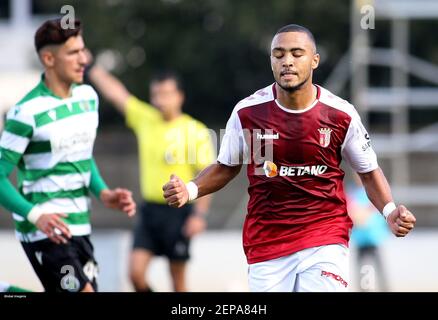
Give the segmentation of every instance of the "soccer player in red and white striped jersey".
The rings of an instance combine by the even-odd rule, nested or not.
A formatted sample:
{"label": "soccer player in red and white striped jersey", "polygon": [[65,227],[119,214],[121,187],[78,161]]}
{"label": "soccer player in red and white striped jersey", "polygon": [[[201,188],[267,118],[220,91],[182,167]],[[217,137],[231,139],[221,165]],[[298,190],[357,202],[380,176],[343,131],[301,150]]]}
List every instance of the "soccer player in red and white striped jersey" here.
{"label": "soccer player in red and white striped jersey", "polygon": [[248,211],[243,230],[243,246],[249,265],[249,286],[252,291],[348,291],[348,243],[352,222],[348,216],[343,184],[344,171],[339,167],[343,158],[359,174],[370,200],[384,215],[392,232],[402,238],[414,227],[416,217],[402,205],[397,207],[393,201],[388,183],[378,164],[376,155],[372,148],[369,136],[356,110],[351,104],[312,82],[313,71],[317,68],[320,59],[312,33],[304,27],[292,24],[281,28],[273,38],[271,46],[271,62],[275,83],[259,90],[236,105],[228,121],[217,162],[204,170],[193,180],[186,184],[174,175],[163,188],[164,195],[169,205],[179,207],[191,200],[219,190],[237,175],[243,164],[247,164],[247,174],[249,181],[249,196]]}

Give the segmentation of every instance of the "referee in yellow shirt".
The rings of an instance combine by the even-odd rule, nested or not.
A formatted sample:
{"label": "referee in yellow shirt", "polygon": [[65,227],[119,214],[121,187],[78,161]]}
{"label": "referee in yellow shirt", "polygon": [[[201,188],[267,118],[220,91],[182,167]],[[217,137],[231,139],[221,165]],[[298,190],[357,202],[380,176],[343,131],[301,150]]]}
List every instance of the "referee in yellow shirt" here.
{"label": "referee in yellow shirt", "polygon": [[205,125],[186,114],[182,113],[182,106],[184,102],[184,95],[178,75],[171,73],[157,74],[152,80],[149,87],[151,104],[140,100],[133,96],[119,80],[95,64],[89,71],[89,79],[106,99],[125,115],[127,126],[133,130],[137,138],[139,151],[141,188],[144,201],[139,220],[135,228],[133,249],[130,261],[130,277],[136,292],[152,292],[145,275],[153,255],[163,255],[169,259],[170,269],[174,290],[179,292],[187,290],[185,278],[186,263],[189,258],[189,239],[206,228],[205,215],[209,208],[211,197],[200,198],[192,206],[175,209],[168,206],[162,195],[162,186],[168,181],[170,174],[175,173],[185,181],[190,181],[196,174],[213,161],[215,157],[211,139]]}

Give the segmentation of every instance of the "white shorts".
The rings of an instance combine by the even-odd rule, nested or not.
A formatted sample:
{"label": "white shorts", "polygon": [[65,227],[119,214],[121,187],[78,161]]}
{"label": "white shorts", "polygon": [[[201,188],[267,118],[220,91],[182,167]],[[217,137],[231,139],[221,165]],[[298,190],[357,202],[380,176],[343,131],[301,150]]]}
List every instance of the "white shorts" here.
{"label": "white shorts", "polygon": [[333,244],[305,249],[290,255],[249,265],[249,289],[254,292],[344,292],[348,291],[349,281],[349,249],[343,245],[337,244]]}

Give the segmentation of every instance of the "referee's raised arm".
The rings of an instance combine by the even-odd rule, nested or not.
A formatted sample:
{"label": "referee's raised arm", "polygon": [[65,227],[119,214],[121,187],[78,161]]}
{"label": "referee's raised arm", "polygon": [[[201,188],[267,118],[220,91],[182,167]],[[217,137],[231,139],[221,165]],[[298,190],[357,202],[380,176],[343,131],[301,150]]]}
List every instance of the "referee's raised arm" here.
{"label": "referee's raised arm", "polygon": [[108,72],[102,67],[98,65],[94,65],[88,70],[88,75],[91,82],[96,88],[102,96],[112,104],[117,110],[123,114],[127,113],[126,112],[128,98],[132,95],[131,94],[119,79],[114,76]]}

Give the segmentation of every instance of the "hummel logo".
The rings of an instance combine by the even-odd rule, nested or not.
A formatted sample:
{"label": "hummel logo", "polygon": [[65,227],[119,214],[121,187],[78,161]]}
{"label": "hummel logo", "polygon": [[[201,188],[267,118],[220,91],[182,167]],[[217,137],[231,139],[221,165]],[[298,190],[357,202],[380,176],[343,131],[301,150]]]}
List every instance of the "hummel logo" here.
{"label": "hummel logo", "polygon": [[273,134],[263,134],[257,133],[257,139],[262,140],[262,139],[266,140],[271,139],[279,139],[279,133]]}

